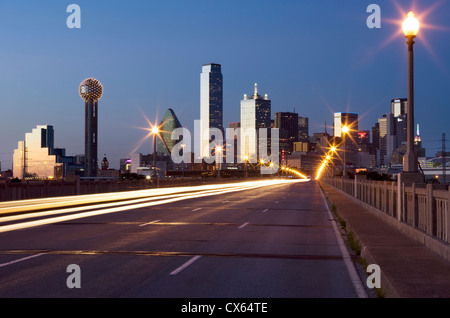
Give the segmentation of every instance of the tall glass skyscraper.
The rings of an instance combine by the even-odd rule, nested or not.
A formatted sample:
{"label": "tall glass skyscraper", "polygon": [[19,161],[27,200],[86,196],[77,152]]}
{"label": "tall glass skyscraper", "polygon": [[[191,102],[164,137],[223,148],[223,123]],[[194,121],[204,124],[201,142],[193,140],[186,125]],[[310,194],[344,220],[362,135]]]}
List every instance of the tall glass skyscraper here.
{"label": "tall glass skyscraper", "polygon": [[[261,141],[258,136],[259,128],[265,128],[269,129],[271,124],[271,102],[268,98],[267,94],[263,97],[258,94],[257,84],[255,82],[254,93],[251,97],[244,95],[244,100],[241,100],[241,112],[240,114],[241,120],[240,154],[243,159],[246,155],[252,163],[258,161],[258,146]],[[264,141],[269,147],[269,141],[268,139]]]}
{"label": "tall glass skyscraper", "polygon": [[201,157],[209,157],[209,152],[207,148],[210,142],[209,136],[210,128],[217,128],[223,133],[223,77],[221,71],[221,64],[204,64],[202,67],[202,72],[200,76],[200,136],[200,149]]}

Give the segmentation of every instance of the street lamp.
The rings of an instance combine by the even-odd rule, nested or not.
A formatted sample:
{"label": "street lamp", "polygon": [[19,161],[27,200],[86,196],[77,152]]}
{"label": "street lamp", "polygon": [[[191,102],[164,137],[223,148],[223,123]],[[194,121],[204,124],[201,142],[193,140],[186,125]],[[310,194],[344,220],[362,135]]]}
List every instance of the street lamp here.
{"label": "street lamp", "polygon": [[154,126],[151,131],[152,131],[153,137],[153,167],[157,182],[157,186],[159,185],[159,181],[158,174],[156,170],[156,138],[159,132],[159,128],[156,126]]}
{"label": "street lamp", "polygon": [[245,169],[245,178],[249,177],[248,176],[247,169],[247,162],[249,158],[249,157],[247,154],[244,158],[245,162],[244,171]]}
{"label": "street lamp", "polygon": [[221,176],[220,177],[221,161],[221,156],[222,148],[221,146],[217,146],[216,149],[216,155],[218,163],[218,169],[217,178],[220,178]]}
{"label": "street lamp", "polygon": [[344,145],[343,165],[343,178],[346,179],[348,178],[347,171],[346,154],[347,151],[346,146],[346,134],[348,133],[349,129],[347,125],[344,125],[342,128],[343,137]]}
{"label": "street lamp", "polygon": [[260,174],[262,178],[263,176],[262,171],[262,167],[264,163],[264,159],[260,159]]}
{"label": "street lamp", "polygon": [[407,38],[408,50],[408,60],[407,83],[407,150],[404,159],[404,163],[403,172],[418,172],[417,159],[414,150],[414,78],[414,57],[413,50],[414,40],[419,30],[419,21],[414,16],[413,12],[409,12],[407,17],[402,24],[402,28],[406,38]]}

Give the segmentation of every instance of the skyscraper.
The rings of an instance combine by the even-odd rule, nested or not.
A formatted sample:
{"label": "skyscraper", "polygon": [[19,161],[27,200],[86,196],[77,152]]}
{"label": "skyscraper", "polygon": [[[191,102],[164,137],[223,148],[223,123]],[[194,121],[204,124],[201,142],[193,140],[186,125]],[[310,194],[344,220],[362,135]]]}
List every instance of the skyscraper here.
{"label": "skyscraper", "polygon": [[210,142],[209,134],[210,132],[210,128],[217,128],[223,133],[223,77],[221,71],[221,65],[212,63],[210,64],[204,64],[202,67],[202,72],[200,76],[200,151],[201,157],[209,157],[209,152],[207,148]]}
{"label": "skyscraper", "polygon": [[391,113],[395,116],[393,117],[398,117],[398,116],[407,114],[407,99],[405,98],[396,98],[391,100]]}
{"label": "skyscraper", "polygon": [[20,179],[28,178],[49,179],[59,178],[62,177],[63,169],[62,171],[63,163],[57,163],[57,156],[53,154],[54,150],[54,133],[53,126],[49,125],[39,125],[30,132],[32,133],[26,133],[24,141],[18,141],[18,148],[14,150],[13,161],[13,176]]}
{"label": "skyscraper", "polygon": [[358,128],[358,114],[356,113],[350,113],[336,112],[338,113],[334,113],[334,137],[342,137],[342,128],[346,125],[349,129],[349,133],[356,139]]}
{"label": "skyscraper", "polygon": [[308,142],[309,140],[309,118],[307,117],[300,117],[302,116],[298,117],[298,141],[301,142]]}
{"label": "skyscraper", "polygon": [[80,96],[85,102],[85,172],[85,177],[96,177],[98,168],[98,100],[103,96],[103,86],[98,80],[91,78],[87,78],[79,85],[79,92]]}
{"label": "skyscraper", "polygon": [[277,112],[274,116],[274,127],[280,129],[280,146],[282,150],[284,149],[289,155],[293,150],[293,143],[298,140],[299,131],[298,124],[299,122],[297,113],[285,112]]}
{"label": "skyscraper", "polygon": [[[157,138],[157,153],[160,155],[170,155],[173,147],[179,140],[171,140],[172,132],[177,128],[181,128],[182,126],[175,113],[173,109],[169,108],[162,119],[160,125],[160,132],[159,134],[160,138]],[[164,142],[161,140],[163,138]]]}
{"label": "skyscraper", "polygon": [[384,165],[389,166],[391,163],[391,157],[392,153],[396,147],[396,136],[394,133],[394,117],[392,113],[388,113],[383,115],[378,119],[379,127],[379,140],[380,146],[379,150],[380,152],[379,161],[379,165]]}
{"label": "skyscraper", "polygon": [[268,98],[267,94],[263,97],[258,94],[257,82],[254,86],[254,94],[249,97],[245,93],[243,101],[241,99],[241,113],[240,111],[241,122],[240,154],[242,158],[248,155],[250,162],[256,162],[258,158],[258,146],[260,142],[266,142],[266,145],[269,146],[269,134],[267,134],[267,139],[261,141],[259,134],[259,128],[265,128],[270,129],[271,123],[271,102]]}

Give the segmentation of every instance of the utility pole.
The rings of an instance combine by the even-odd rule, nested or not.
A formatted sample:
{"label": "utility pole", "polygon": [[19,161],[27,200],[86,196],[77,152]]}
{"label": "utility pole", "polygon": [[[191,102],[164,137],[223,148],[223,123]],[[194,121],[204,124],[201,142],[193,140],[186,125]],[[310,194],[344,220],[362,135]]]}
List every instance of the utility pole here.
{"label": "utility pole", "polygon": [[443,183],[446,184],[446,140],[445,133],[442,133],[442,169],[443,179]]}

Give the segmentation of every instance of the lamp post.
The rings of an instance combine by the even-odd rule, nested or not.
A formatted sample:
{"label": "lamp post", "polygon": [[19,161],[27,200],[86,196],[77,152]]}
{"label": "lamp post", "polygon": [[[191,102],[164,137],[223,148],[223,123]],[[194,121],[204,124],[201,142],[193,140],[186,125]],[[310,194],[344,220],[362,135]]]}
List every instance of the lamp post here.
{"label": "lamp post", "polygon": [[244,158],[245,162],[244,168],[245,174],[245,178],[249,177],[248,176],[247,167],[247,162],[249,158],[249,157],[247,154]]}
{"label": "lamp post", "polygon": [[155,126],[155,127],[152,128],[153,140],[153,167],[157,182],[157,188],[159,185],[159,181],[158,174],[156,168],[156,137],[159,132],[159,128]]}
{"label": "lamp post", "polygon": [[344,146],[343,163],[343,178],[346,179],[348,178],[347,171],[346,155],[347,151],[346,146],[346,136],[348,132],[349,131],[348,126],[344,125],[342,129],[342,133],[344,142]]}
{"label": "lamp post", "polygon": [[220,178],[221,177],[220,173],[221,167],[221,160],[222,156],[221,158],[222,147],[221,146],[217,146],[219,147],[216,147],[216,155],[218,163],[218,169],[217,178]]}
{"label": "lamp post", "polygon": [[414,57],[413,50],[414,40],[419,30],[419,23],[412,12],[409,12],[407,17],[402,24],[402,28],[406,38],[407,38],[408,50],[408,60],[407,83],[407,150],[404,159],[404,163],[403,172],[418,172],[418,168],[416,155],[414,151],[414,79]]}
{"label": "lamp post", "polygon": [[[185,162],[183,162],[182,169],[182,178],[184,179]],[[181,146],[183,154],[183,158],[185,153],[185,148],[186,146],[187,145],[183,144]]]}
{"label": "lamp post", "polygon": [[262,167],[264,163],[264,159],[260,159],[260,174],[262,178],[263,176],[262,171]]}
{"label": "lamp post", "polygon": [[[336,152],[337,150],[335,146],[332,146],[330,149],[330,150],[332,154]],[[334,168],[334,162],[332,162],[332,170],[331,172],[332,174],[333,179],[335,175]]]}

